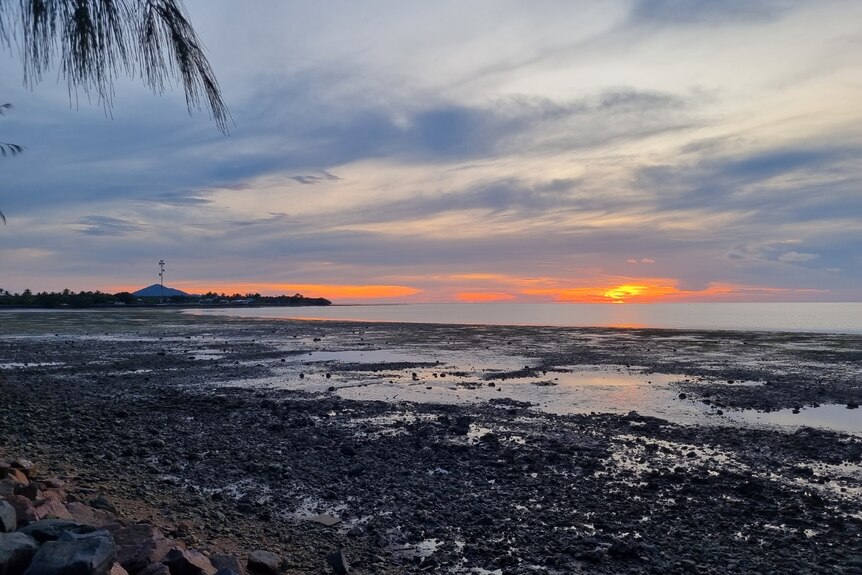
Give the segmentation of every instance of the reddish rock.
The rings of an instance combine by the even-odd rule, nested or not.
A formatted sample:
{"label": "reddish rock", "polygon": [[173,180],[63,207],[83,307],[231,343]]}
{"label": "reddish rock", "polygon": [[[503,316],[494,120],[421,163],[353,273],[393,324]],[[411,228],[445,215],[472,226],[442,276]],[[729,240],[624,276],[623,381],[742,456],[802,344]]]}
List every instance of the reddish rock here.
{"label": "reddish rock", "polygon": [[114,563],[107,575],[129,575],[129,572],[125,569],[118,563]]}
{"label": "reddish rock", "polygon": [[12,480],[15,483],[20,486],[28,485],[30,483],[29,480],[23,471],[19,469],[11,468],[8,471],[7,478]]}
{"label": "reddish rock", "polygon": [[137,572],[165,557],[169,550],[177,544],[173,541],[168,539],[155,527],[145,524],[135,524],[113,531],[114,540],[118,547],[117,560],[124,568],[133,573]]}
{"label": "reddish rock", "polygon": [[73,518],[63,503],[54,499],[47,499],[37,503],[35,507],[35,514],[38,520],[45,519],[66,519],[71,520]]}
{"label": "reddish rock", "polygon": [[14,460],[11,464],[12,469],[17,469],[21,471],[29,478],[35,477],[37,469],[35,465],[30,461],[26,459],[21,458]]}
{"label": "reddish rock", "polygon": [[217,570],[212,564],[207,557],[200,552],[182,549],[178,547],[174,547],[161,559],[161,563],[167,565],[170,570],[171,575],[215,575]]}
{"label": "reddish rock", "polygon": [[109,512],[92,508],[80,502],[71,502],[64,505],[74,521],[87,525],[98,527],[104,527],[116,523],[117,517]]}

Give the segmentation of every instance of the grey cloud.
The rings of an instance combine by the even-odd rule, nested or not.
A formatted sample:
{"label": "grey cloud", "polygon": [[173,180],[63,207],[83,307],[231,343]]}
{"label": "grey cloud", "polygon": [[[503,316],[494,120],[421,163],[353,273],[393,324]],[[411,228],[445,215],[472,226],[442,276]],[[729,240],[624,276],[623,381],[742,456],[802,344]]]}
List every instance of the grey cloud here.
{"label": "grey cloud", "polygon": [[313,185],[328,181],[339,181],[343,179],[324,170],[322,170],[316,174],[291,175],[290,178],[298,183],[308,185]]}
{"label": "grey cloud", "polygon": [[818,258],[818,254],[807,253],[803,252],[789,251],[778,256],[778,261],[786,263],[803,263]]}
{"label": "grey cloud", "polygon": [[103,216],[92,215],[79,218],[76,223],[77,231],[84,234],[94,236],[124,236],[140,232],[148,231],[149,228],[144,225],[130,220]]}
{"label": "grey cloud", "polygon": [[675,25],[714,25],[728,23],[757,23],[775,20],[800,3],[788,0],[638,0],[633,6],[630,16],[630,22],[637,23]]}
{"label": "grey cloud", "polygon": [[242,227],[268,225],[278,223],[284,223],[289,222],[289,214],[277,212],[271,212],[268,217],[252,219],[250,220],[229,220],[225,223],[230,226]]}
{"label": "grey cloud", "polygon": [[808,146],[780,149],[750,155],[702,153],[689,161],[680,160],[678,164],[640,168],[635,175],[636,186],[654,192],[658,209],[684,209],[693,208],[714,212],[733,210],[748,213],[754,222],[762,224],[768,221],[788,223],[813,220],[846,218],[848,214],[862,212],[862,199],[857,192],[862,182],[862,164],[859,160],[862,148],[852,145],[840,147],[822,145],[814,141]]}
{"label": "grey cloud", "polygon": [[364,208],[343,213],[336,213],[326,216],[329,223],[347,224],[388,222],[432,217],[441,213],[475,210],[480,210],[491,216],[505,212],[512,212],[512,217],[528,217],[552,211],[582,209],[595,201],[573,196],[581,181],[574,179],[555,179],[537,183],[528,183],[515,178],[490,182],[478,183],[465,189],[432,195],[420,195],[400,200],[370,205]]}

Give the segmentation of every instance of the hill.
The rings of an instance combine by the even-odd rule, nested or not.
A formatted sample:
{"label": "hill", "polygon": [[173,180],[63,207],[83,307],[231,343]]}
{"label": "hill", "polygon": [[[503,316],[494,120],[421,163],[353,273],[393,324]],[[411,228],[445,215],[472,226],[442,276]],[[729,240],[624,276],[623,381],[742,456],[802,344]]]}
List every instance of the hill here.
{"label": "hill", "polygon": [[166,286],[163,288],[158,284],[153,284],[132,293],[133,296],[142,297],[158,297],[189,296],[190,294],[177,289]]}

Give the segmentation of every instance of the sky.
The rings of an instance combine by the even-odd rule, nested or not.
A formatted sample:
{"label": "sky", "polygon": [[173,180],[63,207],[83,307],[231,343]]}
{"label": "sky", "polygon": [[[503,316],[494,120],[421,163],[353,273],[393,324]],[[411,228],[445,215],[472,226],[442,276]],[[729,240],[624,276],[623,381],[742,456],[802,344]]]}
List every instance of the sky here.
{"label": "sky", "polygon": [[0,228],[0,289],[131,291],[158,281],[158,260],[166,260],[166,284],[189,292],[296,293],[347,302],[489,302],[862,301],[862,2],[847,1],[743,0],[518,1],[352,2],[187,0],[186,6],[214,68],[235,124],[224,137],[203,111],[189,116],[181,88],[156,96],[131,78],[118,81],[111,114],[81,95],[71,100],[64,81],[51,74],[32,90],[26,88],[16,52],[0,51],[0,101],[15,105],[0,117],[0,140],[26,146],[23,155],[0,159],[0,207],[9,222]]}

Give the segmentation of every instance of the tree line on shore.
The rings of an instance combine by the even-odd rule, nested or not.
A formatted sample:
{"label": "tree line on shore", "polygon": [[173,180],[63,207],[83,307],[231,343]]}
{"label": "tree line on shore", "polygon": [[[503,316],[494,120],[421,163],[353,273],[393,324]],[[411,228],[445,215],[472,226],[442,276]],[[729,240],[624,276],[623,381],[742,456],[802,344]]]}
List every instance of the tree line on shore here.
{"label": "tree line on shore", "polygon": [[331,301],[324,298],[309,298],[298,293],[292,296],[283,295],[277,296],[264,296],[258,293],[240,294],[229,294],[209,292],[201,296],[196,295],[159,297],[140,297],[129,292],[107,293],[99,291],[86,291],[74,292],[68,289],[58,292],[36,292],[26,289],[20,293],[14,293],[0,288],[0,307],[56,308],[61,307],[69,307],[80,308],[110,306],[131,305],[144,306],[165,303],[177,305],[251,305],[274,306],[317,305],[330,305]]}

